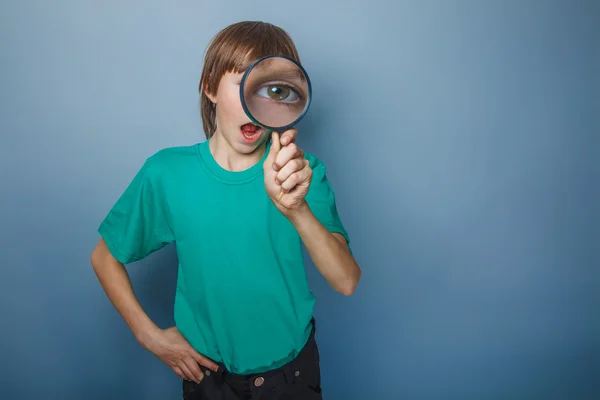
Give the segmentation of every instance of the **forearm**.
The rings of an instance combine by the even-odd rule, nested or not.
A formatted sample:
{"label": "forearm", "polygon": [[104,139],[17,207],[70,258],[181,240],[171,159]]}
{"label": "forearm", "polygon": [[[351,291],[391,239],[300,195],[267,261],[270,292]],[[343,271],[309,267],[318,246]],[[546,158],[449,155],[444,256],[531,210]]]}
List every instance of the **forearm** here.
{"label": "forearm", "polygon": [[349,250],[346,242],[338,239],[315,217],[307,203],[305,203],[300,207],[288,215],[288,219],[292,222],[299,234],[316,267],[334,289],[339,292],[345,295],[352,294],[359,281],[361,274],[360,268]]}
{"label": "forearm", "polygon": [[140,344],[147,348],[152,339],[152,337],[159,329],[148,316],[141,306],[135,295],[129,276],[124,265],[114,258],[110,253],[105,243],[102,240],[94,251],[91,258],[93,268],[108,298],[127,324]]}

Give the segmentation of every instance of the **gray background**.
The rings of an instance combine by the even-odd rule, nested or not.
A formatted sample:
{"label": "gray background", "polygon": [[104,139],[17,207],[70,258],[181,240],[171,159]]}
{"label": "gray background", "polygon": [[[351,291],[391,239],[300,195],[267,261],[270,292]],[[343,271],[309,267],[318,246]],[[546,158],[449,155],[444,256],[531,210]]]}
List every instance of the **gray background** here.
{"label": "gray background", "polygon": [[[0,264],[0,397],[4,399],[180,399],[180,382],[170,369],[140,347],[105,296],[90,267],[89,256],[98,238],[97,226],[148,155],[164,147],[203,141],[196,88],[206,44],[218,30],[238,20],[257,19],[279,24],[291,33],[314,83],[314,104],[300,128],[300,144],[325,162],[364,277],[356,293],[348,299],[332,291],[307,260],[312,287],[318,298],[317,314],[326,399],[600,399],[599,260],[599,72],[600,6],[595,1],[249,1],[25,1],[0,3]],[[174,249],[170,247],[129,268],[137,294],[150,315],[163,327],[171,325],[176,265]]]}

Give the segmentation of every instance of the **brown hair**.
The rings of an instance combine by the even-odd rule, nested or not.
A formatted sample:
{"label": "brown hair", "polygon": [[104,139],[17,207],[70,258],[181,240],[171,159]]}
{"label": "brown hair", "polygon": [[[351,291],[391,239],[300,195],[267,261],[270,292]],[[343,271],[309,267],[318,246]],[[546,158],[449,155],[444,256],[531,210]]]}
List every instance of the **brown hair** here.
{"label": "brown hair", "polygon": [[252,62],[263,56],[277,54],[290,57],[300,63],[298,52],[289,34],[281,28],[269,23],[258,21],[241,21],[233,24],[225,28],[215,35],[205,52],[204,65],[199,85],[199,91],[201,98],[200,107],[204,131],[207,139],[214,134],[216,127],[216,111],[215,106],[207,96],[205,91],[215,96],[221,78],[226,72],[239,73],[244,72]]}

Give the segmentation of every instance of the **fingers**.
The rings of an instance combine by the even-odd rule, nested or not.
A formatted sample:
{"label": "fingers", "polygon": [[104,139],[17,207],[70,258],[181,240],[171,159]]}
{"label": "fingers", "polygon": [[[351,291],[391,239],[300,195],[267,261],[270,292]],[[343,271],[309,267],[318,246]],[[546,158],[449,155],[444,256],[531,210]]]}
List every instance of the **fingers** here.
{"label": "fingers", "polygon": [[310,179],[312,175],[312,171],[309,165],[309,161],[304,159],[303,165],[304,163],[304,168],[291,174],[288,178],[281,183],[281,187],[284,192],[288,192],[292,190],[297,185],[305,182]]}
{"label": "fingers", "polygon": [[174,327],[164,330],[162,347],[155,348],[153,352],[156,355],[164,362],[171,367],[176,374],[184,379],[190,380],[198,383],[205,377],[200,365],[204,365],[208,368],[217,371],[219,366],[214,362],[196,351],[183,336],[175,326]]}
{"label": "fingers", "polygon": [[[265,167],[268,166],[273,163],[275,159],[279,160],[278,155],[281,149],[285,146],[291,145],[296,146],[294,143],[296,139],[297,135],[297,130],[293,128],[286,131],[281,135],[277,132],[274,131],[271,133],[272,141],[271,147],[265,163]],[[275,170],[279,170],[285,163],[285,161],[280,163],[278,160],[278,164]]]}
{"label": "fingers", "polygon": [[193,350],[192,355],[193,357],[197,363],[206,367],[216,372],[218,371],[218,366],[215,362]]}
{"label": "fingers", "polygon": [[291,159],[299,158],[303,159],[304,153],[294,142],[280,149],[280,150],[276,155],[275,159],[273,163],[273,168],[277,171],[281,170]]}
{"label": "fingers", "polygon": [[287,180],[291,175],[305,168],[309,160],[302,158],[294,158],[286,163],[283,167],[277,174],[275,180],[277,184],[280,184]]}
{"label": "fingers", "polygon": [[297,136],[297,130],[293,128],[288,130],[281,135],[280,141],[283,146],[287,145],[295,141],[295,140]]}
{"label": "fingers", "polygon": [[190,356],[183,359],[182,360],[182,361],[188,368],[193,375],[195,381],[199,383],[203,378],[204,376],[199,364]]}
{"label": "fingers", "polygon": [[196,373],[196,374],[192,372],[192,371],[188,365],[184,360],[180,360],[177,364],[177,366],[184,374],[188,379],[198,383],[203,379],[203,373],[199,369],[196,364],[197,369],[198,368],[199,374]]}
{"label": "fingers", "polygon": [[182,358],[176,361],[176,363],[172,367],[176,374],[185,379],[199,383],[204,378],[204,374],[199,366],[202,365],[216,372],[218,369],[218,365],[211,360],[201,355],[194,350],[192,350],[188,357]]}
{"label": "fingers", "polygon": [[176,366],[173,366],[172,368],[175,373],[180,377],[183,379],[188,380],[190,380],[180,368]]}

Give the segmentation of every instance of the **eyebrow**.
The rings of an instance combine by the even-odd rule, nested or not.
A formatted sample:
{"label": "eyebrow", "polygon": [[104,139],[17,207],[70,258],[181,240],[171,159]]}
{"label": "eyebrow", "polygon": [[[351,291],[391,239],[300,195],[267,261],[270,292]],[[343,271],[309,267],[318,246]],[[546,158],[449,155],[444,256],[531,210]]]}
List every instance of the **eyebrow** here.
{"label": "eyebrow", "polygon": [[[276,75],[278,77],[296,78],[301,80],[302,82],[306,82],[306,78],[303,72],[298,68],[281,68]],[[266,75],[267,76],[270,74],[274,74],[278,69],[268,65],[263,67],[263,66],[254,69],[260,74],[258,75],[262,77]]]}

